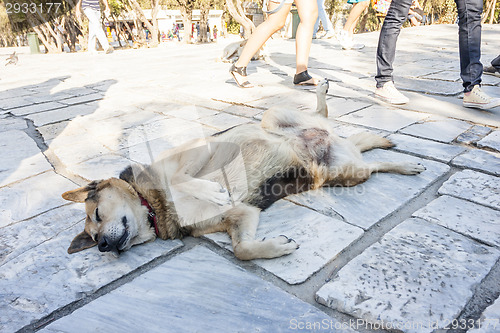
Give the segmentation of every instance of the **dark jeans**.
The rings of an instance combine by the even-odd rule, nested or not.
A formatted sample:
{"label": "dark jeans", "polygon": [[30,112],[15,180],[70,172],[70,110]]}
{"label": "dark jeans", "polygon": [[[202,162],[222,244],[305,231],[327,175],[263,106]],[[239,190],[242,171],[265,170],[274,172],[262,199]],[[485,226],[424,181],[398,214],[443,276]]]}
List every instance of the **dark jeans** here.
{"label": "dark jeans", "polygon": [[[461,76],[465,92],[472,90],[473,86],[480,84],[483,67],[480,61],[481,25],[481,16],[483,5],[482,0],[456,0],[459,22],[459,47]],[[377,88],[382,87],[386,82],[393,81],[393,64],[395,56],[396,44],[401,28],[407,17],[412,0],[393,0],[385,19],[380,33],[376,59],[377,69],[377,74],[375,78],[377,82]]]}

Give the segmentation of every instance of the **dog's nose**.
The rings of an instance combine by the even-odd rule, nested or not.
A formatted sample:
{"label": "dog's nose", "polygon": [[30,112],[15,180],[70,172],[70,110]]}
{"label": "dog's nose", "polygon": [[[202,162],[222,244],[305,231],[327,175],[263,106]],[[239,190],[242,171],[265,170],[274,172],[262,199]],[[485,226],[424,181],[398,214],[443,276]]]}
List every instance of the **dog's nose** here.
{"label": "dog's nose", "polygon": [[112,241],[108,238],[105,236],[103,236],[99,239],[98,246],[99,251],[103,252],[107,252],[112,251],[117,249],[117,245],[119,243],[116,241]]}

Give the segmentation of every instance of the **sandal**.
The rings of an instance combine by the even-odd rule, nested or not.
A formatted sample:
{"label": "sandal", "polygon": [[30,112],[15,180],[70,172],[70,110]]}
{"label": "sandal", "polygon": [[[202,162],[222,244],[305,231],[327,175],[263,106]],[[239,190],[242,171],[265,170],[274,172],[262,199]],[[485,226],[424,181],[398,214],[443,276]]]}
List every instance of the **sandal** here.
{"label": "sandal", "polygon": [[309,82],[307,82],[314,78],[313,77],[309,75],[307,70],[304,71],[300,73],[296,74],[295,74],[293,82],[296,85],[315,86],[319,83],[318,82],[313,80],[313,83]]}
{"label": "sandal", "polygon": [[233,63],[229,71],[236,83],[240,88],[251,88],[254,86],[248,81],[247,80],[241,83],[240,83],[236,77],[235,73],[239,74],[240,76],[245,77],[247,76],[246,70],[246,66],[244,67],[236,67],[234,63]]}

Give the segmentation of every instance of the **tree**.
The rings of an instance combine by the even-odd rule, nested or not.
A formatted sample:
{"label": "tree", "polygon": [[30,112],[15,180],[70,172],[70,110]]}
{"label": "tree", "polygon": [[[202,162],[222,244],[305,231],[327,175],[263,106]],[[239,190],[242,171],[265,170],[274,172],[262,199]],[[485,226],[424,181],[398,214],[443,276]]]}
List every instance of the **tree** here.
{"label": "tree", "polygon": [[153,24],[151,24],[145,15],[140,5],[137,0],[128,0],[137,17],[145,26],[150,32],[152,37],[151,46],[157,46],[159,43],[159,34],[157,22],[157,14],[159,10],[159,0],[151,0],[152,20]]}
{"label": "tree", "polygon": [[184,43],[190,43],[191,41],[192,29],[192,12],[195,6],[196,2],[196,0],[176,0],[176,2],[179,7],[180,12],[183,19],[184,31],[184,35],[183,39]]}
{"label": "tree", "polygon": [[198,41],[202,43],[206,43],[211,41],[210,40],[207,35],[208,16],[210,8],[212,7],[215,1],[213,0],[198,0],[198,5],[200,9],[200,36],[198,36]]}
{"label": "tree", "polygon": [[227,8],[230,14],[239,24],[243,26],[245,38],[248,38],[253,31],[255,30],[255,26],[251,20],[246,17],[242,4],[241,0],[227,0],[226,3]]}

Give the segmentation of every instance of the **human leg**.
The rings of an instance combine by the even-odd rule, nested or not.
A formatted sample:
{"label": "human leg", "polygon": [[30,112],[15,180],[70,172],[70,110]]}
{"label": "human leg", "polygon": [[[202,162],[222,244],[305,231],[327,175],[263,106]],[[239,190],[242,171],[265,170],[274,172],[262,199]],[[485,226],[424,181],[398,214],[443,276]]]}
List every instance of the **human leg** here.
{"label": "human leg", "polygon": [[384,84],[390,81],[393,81],[392,72],[393,74],[393,69],[392,65],[395,59],[396,45],[397,40],[402,26],[405,21],[412,3],[412,0],[401,0],[392,2],[385,19],[380,33],[376,58],[377,70],[377,74],[375,78],[377,82],[377,88],[382,88]]}
{"label": "human leg", "polygon": [[[267,20],[260,24],[251,35],[244,47],[240,56],[233,66],[230,71],[238,85],[242,87],[245,82],[249,82],[246,79],[246,67],[255,53],[259,50],[270,37],[274,33],[283,27],[291,7],[291,3],[285,3],[285,5],[277,12],[268,16]],[[276,8],[279,4],[269,1],[269,10]],[[237,71],[232,69],[243,68],[244,70]],[[244,86],[247,87],[252,87],[251,83]],[[311,28],[311,39],[312,37],[312,26]]]}
{"label": "human leg", "polygon": [[89,21],[89,52],[96,52],[96,39],[98,39],[102,47],[107,51],[110,47],[106,36],[101,26],[100,19],[100,12],[91,8],[85,8],[84,13],[87,17]]}
{"label": "human leg", "polygon": [[481,42],[481,16],[483,8],[483,0],[455,0],[457,6],[459,31],[459,48],[461,75],[465,92],[470,92],[474,86],[480,84],[483,70],[483,67],[480,61],[481,51],[480,52]]}
{"label": "human leg", "polygon": [[[312,41],[312,35],[314,26],[318,12],[317,3],[309,0],[295,0],[298,12],[300,18],[300,22],[297,28],[296,37],[296,75],[307,71],[310,49]],[[310,84],[317,85],[318,80],[314,78],[311,78],[300,83],[303,84]]]}
{"label": "human leg", "polygon": [[319,28],[319,24],[320,20],[321,20],[323,27],[326,33],[327,36],[329,33],[332,37],[334,28],[325,10],[324,3],[325,5],[325,0],[317,0],[318,12],[318,17],[314,26],[313,34],[313,38],[315,37],[317,32]]}
{"label": "human leg", "polygon": [[359,19],[361,15],[369,5],[370,1],[364,0],[366,1],[362,1],[354,3],[352,7],[346,22],[344,26],[343,30],[347,32],[350,37],[352,37],[354,33],[354,30]]}

